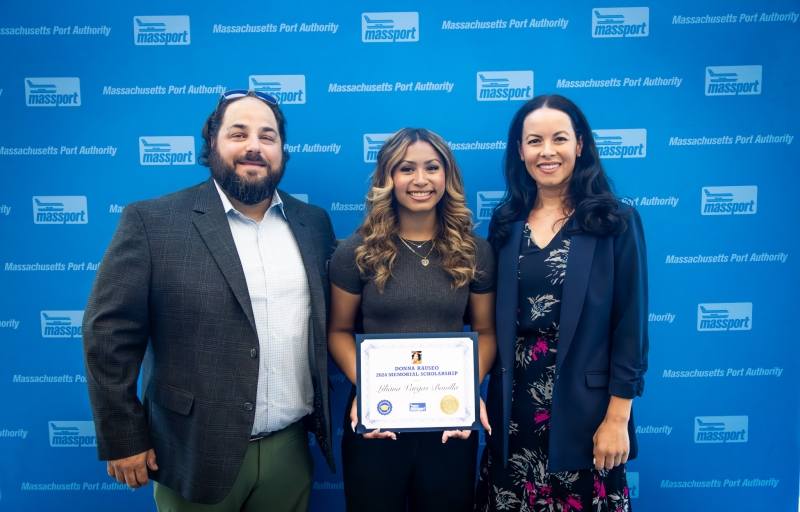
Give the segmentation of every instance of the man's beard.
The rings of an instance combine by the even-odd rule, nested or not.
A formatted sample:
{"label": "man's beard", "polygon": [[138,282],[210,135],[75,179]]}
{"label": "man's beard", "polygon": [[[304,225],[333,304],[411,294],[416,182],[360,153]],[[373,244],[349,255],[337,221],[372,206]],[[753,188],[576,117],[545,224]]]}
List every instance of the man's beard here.
{"label": "man's beard", "polygon": [[[259,153],[247,152],[245,156],[239,159],[232,165],[223,160],[216,147],[212,147],[207,160],[212,176],[223,190],[227,192],[230,197],[246,205],[255,205],[273,196],[274,192],[282,178],[284,171],[283,162],[275,170]],[[265,166],[267,173],[265,177],[243,179],[236,174],[235,163],[249,162],[259,162]]]}

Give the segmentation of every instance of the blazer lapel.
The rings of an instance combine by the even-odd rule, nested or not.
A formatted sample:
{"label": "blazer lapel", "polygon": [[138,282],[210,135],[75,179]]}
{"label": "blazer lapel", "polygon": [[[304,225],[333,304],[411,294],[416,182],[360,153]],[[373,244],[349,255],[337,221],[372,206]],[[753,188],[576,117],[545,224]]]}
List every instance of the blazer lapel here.
{"label": "blazer lapel", "polygon": [[585,299],[597,237],[592,234],[580,233],[571,236],[569,254],[562,292],[562,301],[556,367],[556,377],[558,376],[573,339],[582,310]]}
{"label": "blazer lapel", "polygon": [[207,247],[221,270],[255,332],[257,332],[248,289],[242,265],[235,245],[226,214],[212,179],[209,179],[206,183],[202,184],[195,203],[194,211],[201,214],[194,219],[194,223]]}
{"label": "blazer lapel", "polygon": [[509,372],[513,371],[514,363],[514,349],[516,341],[516,337],[518,306],[518,286],[519,250],[525,221],[521,220],[511,224],[511,231],[509,237],[498,253],[498,285],[496,315],[498,348],[502,367]]}

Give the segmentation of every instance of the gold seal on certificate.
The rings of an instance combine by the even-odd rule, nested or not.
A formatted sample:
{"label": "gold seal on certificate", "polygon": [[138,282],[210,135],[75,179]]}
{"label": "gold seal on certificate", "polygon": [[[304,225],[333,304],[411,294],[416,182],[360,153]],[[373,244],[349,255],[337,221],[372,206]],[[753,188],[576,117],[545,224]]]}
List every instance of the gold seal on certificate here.
{"label": "gold seal on certificate", "polygon": [[357,356],[358,432],[368,432],[377,428],[394,431],[424,431],[478,428],[479,388],[477,369],[477,333],[445,333],[356,335],[358,346]]}
{"label": "gold seal on certificate", "polygon": [[447,414],[454,414],[458,409],[459,403],[457,397],[450,395],[448,395],[441,399],[440,407],[443,412]]}

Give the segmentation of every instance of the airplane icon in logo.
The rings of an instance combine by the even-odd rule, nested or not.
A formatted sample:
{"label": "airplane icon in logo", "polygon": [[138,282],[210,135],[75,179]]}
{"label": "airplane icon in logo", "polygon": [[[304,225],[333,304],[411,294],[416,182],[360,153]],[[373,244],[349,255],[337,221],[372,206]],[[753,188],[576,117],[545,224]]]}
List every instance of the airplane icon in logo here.
{"label": "airplane icon in logo", "polygon": [[734,198],[734,194],[729,192],[721,193],[710,193],[707,189],[703,189],[704,194],[706,197],[706,203],[713,203],[732,202]]}
{"label": "airplane icon in logo", "polygon": [[166,24],[162,22],[158,22],[144,23],[139,18],[135,18],[138,28],[139,33],[147,33],[166,32]]}
{"label": "airplane icon in logo", "polygon": [[621,136],[599,136],[596,132],[592,132],[597,146],[613,146],[622,145],[623,140]]}
{"label": "airplane icon in logo", "polygon": [[624,23],[625,19],[624,15],[620,14],[611,14],[605,15],[601,14],[598,10],[594,10],[594,13],[597,20],[597,25],[606,24],[619,24]]}
{"label": "airplane icon in logo", "polygon": [[78,435],[80,431],[78,427],[61,427],[57,426],[54,422],[50,422],[50,426],[53,432],[53,436],[61,436]]}
{"label": "airplane icon in logo", "polygon": [[372,20],[366,15],[363,16],[368,26],[367,28],[373,29],[382,28],[390,29],[394,27],[394,22],[392,19],[380,20]]}
{"label": "airplane icon in logo", "polygon": [[33,94],[34,93],[57,93],[57,86],[53,84],[35,84],[30,81],[32,80],[26,80],[29,88],[29,92]]}
{"label": "airplane icon in logo", "polygon": [[54,212],[59,212],[64,210],[64,206],[63,203],[57,202],[47,203],[41,202],[38,198],[34,198],[35,203],[36,201],[38,211],[41,212],[51,211]]}
{"label": "airplane icon in logo", "polygon": [[734,72],[722,73],[716,73],[710,68],[708,68],[709,77],[711,82],[716,83],[723,83],[738,82],[738,74]]}
{"label": "airplane icon in logo", "polygon": [[366,138],[368,145],[368,149],[371,150],[376,150],[374,151],[380,150],[383,144],[385,143],[385,139],[383,140],[377,139],[379,140],[374,140],[368,136],[366,136]]}
{"label": "airplane icon in logo", "polygon": [[487,78],[482,74],[479,73],[479,78],[481,81],[481,88],[509,88],[509,78]]}
{"label": "airplane icon in logo", "polygon": [[704,432],[725,431],[725,422],[704,422],[698,418],[696,420],[698,424],[699,431]]}
{"label": "airplane icon in logo", "polygon": [[726,309],[715,309],[717,310],[707,309],[701,305],[700,309],[703,315],[702,318],[705,319],[724,319],[729,317],[729,311]]}
{"label": "airplane icon in logo", "polygon": [[140,139],[142,144],[145,147],[144,151],[148,153],[165,152],[170,152],[171,145],[168,143],[148,143],[144,138]]}
{"label": "airplane icon in logo", "polygon": [[258,82],[255,78],[251,78],[253,85],[253,90],[263,92],[280,92],[281,86],[280,82],[275,81],[271,82]]}
{"label": "airplane icon in logo", "polygon": [[46,321],[46,325],[50,326],[65,325],[71,325],[72,321],[70,317],[59,317],[55,316],[51,317],[46,313],[42,312],[42,315]]}

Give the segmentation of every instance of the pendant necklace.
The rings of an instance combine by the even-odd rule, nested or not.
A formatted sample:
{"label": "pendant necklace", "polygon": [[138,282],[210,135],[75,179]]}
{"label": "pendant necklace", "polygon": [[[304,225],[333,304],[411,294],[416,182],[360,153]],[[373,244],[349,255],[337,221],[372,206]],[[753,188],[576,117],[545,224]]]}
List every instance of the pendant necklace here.
{"label": "pendant necklace", "polygon": [[408,244],[404,238],[398,235],[398,237],[409,250],[421,258],[421,262],[423,266],[428,266],[430,261],[429,262],[428,257],[433,250],[435,246],[435,242],[433,242],[431,248],[427,254],[423,256],[418,253]]}
{"label": "pendant necklace", "polygon": [[530,217],[534,219],[543,219],[551,215],[555,210],[550,210],[544,215],[540,217],[537,217],[533,215],[533,212],[531,212]]}

